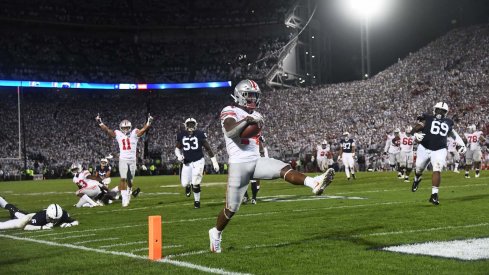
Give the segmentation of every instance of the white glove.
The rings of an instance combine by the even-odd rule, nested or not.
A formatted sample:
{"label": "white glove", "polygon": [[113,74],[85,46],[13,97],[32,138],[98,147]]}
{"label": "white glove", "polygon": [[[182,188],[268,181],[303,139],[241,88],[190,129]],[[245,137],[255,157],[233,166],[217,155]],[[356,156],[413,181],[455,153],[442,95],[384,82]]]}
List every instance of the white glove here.
{"label": "white glove", "polygon": [[314,156],[311,156],[311,162],[314,162],[315,158]]}
{"label": "white glove", "polygon": [[100,114],[97,114],[96,118],[95,118],[97,122],[99,125],[100,126],[104,125],[104,124],[101,119],[99,115]]}
{"label": "white glove", "polygon": [[414,133],[414,136],[418,142],[421,142],[424,138],[425,134],[423,133],[416,132],[418,133]]}
{"label": "white glove", "polygon": [[148,112],[148,116],[147,125],[150,126],[154,119]]}
{"label": "white glove", "polygon": [[48,229],[52,229],[53,227],[53,223],[48,223],[45,225],[41,226],[41,229],[45,230]]}
{"label": "white glove", "polygon": [[179,155],[177,156],[177,160],[183,163],[184,159],[184,157],[182,153],[181,155]]}
{"label": "white glove", "polygon": [[213,166],[214,169],[216,173],[219,172],[220,168],[219,169],[219,165],[215,156],[211,158],[211,159]]}
{"label": "white glove", "polygon": [[458,151],[460,154],[465,154],[467,150],[467,147],[465,146],[460,146],[460,149],[459,147]]}
{"label": "white glove", "polygon": [[62,228],[71,227],[72,226],[71,223],[63,223],[59,226]]}
{"label": "white glove", "polygon": [[106,178],[102,180],[102,183],[107,186],[111,183],[111,178]]}

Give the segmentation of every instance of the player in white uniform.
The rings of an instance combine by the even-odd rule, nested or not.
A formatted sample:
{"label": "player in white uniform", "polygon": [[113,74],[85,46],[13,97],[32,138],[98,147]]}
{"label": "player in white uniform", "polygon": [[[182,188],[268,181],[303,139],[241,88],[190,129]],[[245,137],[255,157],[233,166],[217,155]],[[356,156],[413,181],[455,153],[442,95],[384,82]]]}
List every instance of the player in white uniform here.
{"label": "player in white uniform", "polygon": [[393,134],[387,136],[386,145],[385,143],[384,153],[388,154],[389,158],[388,158],[391,169],[395,171],[396,169],[398,172],[398,178],[402,180],[402,173],[400,167],[400,133],[400,129],[396,127]]}
{"label": "player in white uniform", "polygon": [[400,133],[400,167],[404,172],[404,181],[409,183],[409,176],[413,168],[414,159],[413,154],[414,138],[411,133],[412,127],[408,125],[405,132]]}
{"label": "player in white uniform", "polygon": [[480,175],[480,169],[482,157],[482,150],[481,146],[486,140],[483,135],[482,131],[477,131],[476,126],[473,124],[468,127],[469,133],[464,134],[466,141],[468,149],[466,153],[465,178],[470,178],[469,174],[469,170],[470,170],[473,163],[475,171],[475,176],[477,179]]}
{"label": "player in white uniform", "polygon": [[232,217],[239,209],[245,192],[249,183],[250,179],[271,179],[282,178],[286,181],[296,185],[305,185],[311,188],[313,193],[317,195],[321,195],[326,187],[332,182],[334,175],[334,170],[330,169],[320,176],[314,177],[309,177],[291,168],[289,164],[283,162],[272,158],[260,157],[258,146],[259,146],[258,135],[251,138],[240,138],[241,132],[250,124],[254,124],[263,125],[263,116],[254,110],[259,106],[261,92],[256,82],[249,80],[243,80],[236,85],[232,96],[235,102],[235,106],[227,106],[221,112],[220,118],[228,155],[229,156],[228,181],[226,193],[226,203],[224,209],[221,210],[217,217],[216,226],[209,230],[210,248],[212,252],[221,253],[221,248],[222,232],[229,222]]}
{"label": "player in white uniform", "polygon": [[77,163],[73,163],[70,168],[71,172],[73,175],[73,183],[75,183],[79,189],[76,191],[76,195],[80,198],[78,202],[75,206],[78,207],[89,207],[102,206],[103,204],[95,202],[102,193],[101,189],[105,186],[94,178],[88,170],[83,170],[81,165]]}
{"label": "player in white uniform", "polygon": [[[329,161],[328,157],[330,150],[330,146],[326,140],[323,140],[320,145],[317,145],[316,152],[316,159],[317,165],[320,171],[323,172],[327,170],[330,164]],[[314,159],[311,160],[314,161]]]}
{"label": "player in white uniform", "polygon": [[118,143],[120,152],[119,155],[119,166],[120,180],[119,189],[121,193],[122,201],[122,207],[127,207],[130,202],[130,196],[132,191],[133,181],[135,175],[137,158],[136,156],[137,150],[138,139],[145,134],[150,127],[153,120],[153,117],[148,114],[148,118],[146,123],[141,130],[136,128],[131,131],[132,125],[130,121],[124,119],[120,124],[120,130],[113,130],[107,127],[102,121],[99,115],[95,118],[102,130],[106,132],[111,137],[116,138]]}
{"label": "player in white uniform", "polygon": [[450,163],[453,167],[453,172],[458,173],[459,173],[458,167],[459,165],[460,159],[460,155],[456,147],[457,147],[457,145],[454,139],[455,138],[453,138],[449,136],[447,139],[447,147],[448,153],[447,157],[448,163]]}

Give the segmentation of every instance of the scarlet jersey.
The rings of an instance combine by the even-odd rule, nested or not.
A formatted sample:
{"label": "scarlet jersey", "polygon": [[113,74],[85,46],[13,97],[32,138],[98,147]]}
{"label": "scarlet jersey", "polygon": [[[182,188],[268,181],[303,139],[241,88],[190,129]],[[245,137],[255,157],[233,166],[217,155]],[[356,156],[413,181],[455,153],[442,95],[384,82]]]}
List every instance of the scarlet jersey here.
{"label": "scarlet jersey", "polygon": [[400,133],[400,148],[401,152],[412,152],[413,150],[414,143],[414,139],[412,135],[410,136],[406,135],[406,133]]}
{"label": "scarlet jersey", "polygon": [[317,154],[316,159],[319,160],[326,158],[327,158],[328,154],[328,153],[330,150],[330,145],[328,144],[324,150],[322,147],[322,145],[317,145]]}
{"label": "scarlet jersey", "polygon": [[456,147],[457,145],[455,141],[452,137],[448,137],[447,140],[448,153],[449,152],[455,152],[457,151]]}
{"label": "scarlet jersey", "polygon": [[117,141],[119,146],[120,154],[119,159],[128,160],[136,160],[137,145],[139,138],[137,134],[139,131],[139,129],[135,129],[131,131],[129,135],[125,135],[125,134],[118,130],[115,130],[116,138]]}
{"label": "scarlet jersey", "polygon": [[[236,137],[232,139],[228,137],[224,134],[224,137],[226,144],[226,148],[229,158],[228,163],[241,163],[248,162],[256,160],[260,157],[259,152],[259,139],[260,133],[255,137],[250,138],[246,138]],[[220,118],[222,127],[223,133],[225,132],[224,126],[224,120],[230,117],[236,120],[236,121],[240,121],[250,115],[249,113],[242,109],[238,107],[234,106],[226,106],[221,112]],[[254,113],[258,113],[255,110]]]}
{"label": "scarlet jersey", "polygon": [[73,182],[77,185],[80,190],[84,189],[89,190],[99,190],[100,183],[96,180],[90,179],[87,177],[91,175],[88,170],[84,170],[73,177]]}
{"label": "scarlet jersey", "polygon": [[481,134],[482,136],[482,131],[474,131],[476,132],[469,134],[470,133],[466,133],[464,134],[467,141],[468,146],[467,146],[469,150],[476,151],[482,150],[481,149],[480,140]]}
{"label": "scarlet jersey", "polygon": [[388,135],[387,137],[386,144],[383,152],[395,154],[400,152],[400,140],[395,140],[395,135]]}

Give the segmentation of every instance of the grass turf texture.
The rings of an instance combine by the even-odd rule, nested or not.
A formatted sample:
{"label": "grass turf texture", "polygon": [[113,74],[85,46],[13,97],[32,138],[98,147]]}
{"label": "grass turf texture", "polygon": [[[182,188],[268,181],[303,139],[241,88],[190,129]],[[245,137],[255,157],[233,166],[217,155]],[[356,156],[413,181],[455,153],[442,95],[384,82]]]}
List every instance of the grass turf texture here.
{"label": "grass turf texture", "polygon": [[[30,232],[19,230],[0,231],[0,235],[5,235],[26,239],[16,239],[0,236],[0,274],[191,274],[229,272],[261,274],[488,274],[489,260],[470,261],[378,251],[381,247],[412,243],[484,237],[489,237],[489,173],[483,170],[481,178],[464,179],[462,174],[443,172],[440,193],[440,206],[434,206],[428,202],[431,191],[431,173],[426,173],[417,192],[411,193],[411,184],[397,179],[395,173],[357,173],[357,181],[346,181],[344,173],[337,173],[335,180],[322,197],[313,196],[309,188],[291,185],[282,180],[262,181],[257,205],[243,205],[223,233],[223,254],[209,253],[208,230],[214,226],[217,214],[224,205],[226,175],[205,175],[202,186],[201,209],[193,209],[193,197],[186,198],[176,176],[136,177],[135,184],[143,189],[138,198],[132,199],[129,207],[122,209],[119,202],[103,207],[78,209],[73,206],[77,200],[74,194],[75,188],[70,179],[62,180],[11,182],[0,183],[0,196],[23,210],[36,211],[52,203],[58,203],[80,222],[78,227]],[[163,255],[173,255],[168,258],[175,263],[147,261],[147,217],[151,215],[162,215]],[[8,211],[0,211],[0,220],[8,220]],[[106,254],[116,252],[129,253],[124,255]],[[327,196],[344,196],[348,198],[327,198]],[[82,247],[94,250],[79,250],[74,247]],[[73,245],[68,247],[52,244]],[[39,243],[31,240],[48,241]]]}

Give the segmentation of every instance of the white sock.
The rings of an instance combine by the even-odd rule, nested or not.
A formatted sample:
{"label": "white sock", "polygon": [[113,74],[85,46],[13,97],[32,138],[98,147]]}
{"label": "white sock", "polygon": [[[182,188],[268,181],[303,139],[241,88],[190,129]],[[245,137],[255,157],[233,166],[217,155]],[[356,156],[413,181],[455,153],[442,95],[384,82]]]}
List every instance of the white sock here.
{"label": "white sock", "polygon": [[439,188],[435,186],[432,186],[432,194],[437,194],[438,192],[438,190]]}
{"label": "white sock", "polygon": [[304,181],[304,185],[310,187],[312,190],[316,185],[317,184],[316,181],[314,179],[314,178],[307,176]]}
{"label": "white sock", "polygon": [[458,167],[459,163],[455,163],[454,166],[454,170],[458,170]]}
{"label": "white sock", "polygon": [[6,204],[8,204],[8,202],[2,197],[0,197],[0,206],[1,208],[5,208]]}
{"label": "white sock", "polygon": [[116,192],[120,191],[119,190],[118,186],[115,186],[115,187],[111,189],[111,191]]}
{"label": "white sock", "polygon": [[122,203],[124,205],[129,204],[128,197],[128,191],[126,190],[121,190],[120,193],[121,191]]}
{"label": "white sock", "polygon": [[347,167],[345,167],[345,171],[347,178],[350,178],[350,169]]}
{"label": "white sock", "polygon": [[200,192],[198,193],[194,193],[194,200],[196,201],[200,201]]}

